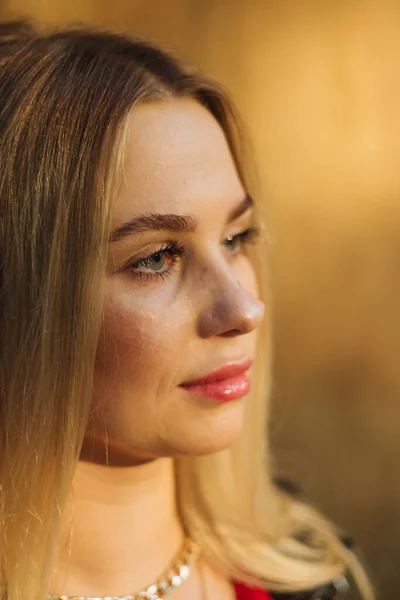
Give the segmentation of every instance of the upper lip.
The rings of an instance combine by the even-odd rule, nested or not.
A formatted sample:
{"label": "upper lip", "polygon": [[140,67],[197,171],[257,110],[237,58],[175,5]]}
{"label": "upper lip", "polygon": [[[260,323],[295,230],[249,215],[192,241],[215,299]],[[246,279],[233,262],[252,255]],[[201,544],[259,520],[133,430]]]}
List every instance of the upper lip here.
{"label": "upper lip", "polygon": [[199,378],[199,379],[187,381],[182,383],[181,386],[191,386],[204,384],[218,381],[233,377],[245,373],[251,366],[253,361],[251,357],[246,357],[245,359],[229,361],[224,365],[213,370],[206,375]]}

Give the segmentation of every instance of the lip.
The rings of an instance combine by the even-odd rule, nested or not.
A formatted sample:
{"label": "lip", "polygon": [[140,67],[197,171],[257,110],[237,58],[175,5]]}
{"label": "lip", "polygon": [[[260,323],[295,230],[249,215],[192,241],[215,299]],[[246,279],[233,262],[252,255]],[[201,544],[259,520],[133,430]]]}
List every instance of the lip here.
{"label": "lip", "polygon": [[227,401],[241,398],[249,393],[251,388],[251,383],[246,373],[246,371],[251,367],[253,360],[249,357],[239,361],[231,361],[223,366],[215,369],[208,374],[198,379],[182,383],[180,387],[189,392],[208,397],[221,401]]}

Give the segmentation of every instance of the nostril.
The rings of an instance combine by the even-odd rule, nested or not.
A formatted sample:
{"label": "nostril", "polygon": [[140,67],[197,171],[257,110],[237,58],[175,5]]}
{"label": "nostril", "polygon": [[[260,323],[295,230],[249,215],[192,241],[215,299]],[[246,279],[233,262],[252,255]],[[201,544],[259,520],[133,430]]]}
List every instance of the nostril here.
{"label": "nostril", "polygon": [[231,337],[235,337],[242,334],[243,332],[242,330],[238,329],[234,329],[227,331],[220,334],[220,337],[225,337],[229,338]]}

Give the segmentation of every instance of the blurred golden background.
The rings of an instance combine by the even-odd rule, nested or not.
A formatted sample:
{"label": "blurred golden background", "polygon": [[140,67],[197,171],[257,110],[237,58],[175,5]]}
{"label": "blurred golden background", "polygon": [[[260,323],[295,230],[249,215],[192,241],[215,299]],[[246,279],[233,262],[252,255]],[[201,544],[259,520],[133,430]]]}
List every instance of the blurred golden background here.
{"label": "blurred golden background", "polygon": [[57,23],[85,21],[125,30],[155,39],[222,81],[233,94],[252,136],[271,225],[271,265],[274,300],[273,330],[275,351],[273,406],[271,429],[277,471],[300,484],[306,496],[358,541],[383,599],[396,600],[400,584],[397,563],[400,559],[400,481],[399,470],[400,440],[400,208],[399,199],[400,167],[400,0],[0,0],[1,17],[27,15],[41,22]]}

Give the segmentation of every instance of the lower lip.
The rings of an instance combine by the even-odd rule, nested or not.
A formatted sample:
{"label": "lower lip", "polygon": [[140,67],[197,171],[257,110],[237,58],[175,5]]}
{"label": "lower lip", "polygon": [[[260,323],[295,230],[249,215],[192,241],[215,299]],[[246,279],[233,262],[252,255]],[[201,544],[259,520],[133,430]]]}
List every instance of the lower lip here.
{"label": "lower lip", "polygon": [[185,390],[195,394],[215,399],[222,402],[227,402],[233,400],[239,399],[245,396],[250,392],[251,384],[249,379],[246,374],[243,374],[217,381],[186,386],[182,386]]}

